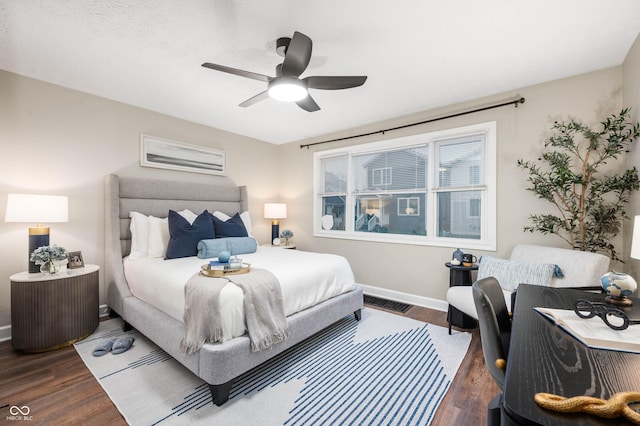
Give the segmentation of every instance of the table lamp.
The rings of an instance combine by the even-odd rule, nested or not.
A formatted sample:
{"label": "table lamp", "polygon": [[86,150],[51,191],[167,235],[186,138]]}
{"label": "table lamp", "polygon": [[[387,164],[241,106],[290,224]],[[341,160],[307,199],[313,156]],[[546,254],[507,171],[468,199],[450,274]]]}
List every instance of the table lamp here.
{"label": "table lamp", "polygon": [[[62,196],[25,194],[8,194],[6,210],[5,222],[23,222],[36,223],[38,226],[29,228],[29,250],[28,259],[30,259],[31,253],[40,246],[49,246],[49,227],[42,226],[43,222],[47,223],[60,222],[68,222],[68,196]],[[39,266],[29,260],[29,273],[33,273],[40,272]]]}
{"label": "table lamp", "polygon": [[630,257],[634,259],[640,259],[640,215],[636,215],[634,219],[634,226],[632,236],[632,242],[631,246]]}
{"label": "table lamp", "polygon": [[279,241],[279,219],[283,219],[287,218],[287,208],[285,203],[266,203],[264,206],[264,218],[272,219],[272,230],[271,241],[273,245],[275,242]]}
{"label": "table lamp", "polygon": [[[640,260],[640,215],[636,215],[634,219],[634,226],[632,236],[632,241],[630,253],[630,258]],[[637,283],[633,290],[633,291],[637,291]]]}

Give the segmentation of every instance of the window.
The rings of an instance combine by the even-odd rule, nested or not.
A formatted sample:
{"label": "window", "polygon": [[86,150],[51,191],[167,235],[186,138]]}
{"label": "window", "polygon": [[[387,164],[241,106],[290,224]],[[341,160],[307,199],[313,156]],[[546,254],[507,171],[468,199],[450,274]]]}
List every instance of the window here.
{"label": "window", "polygon": [[314,213],[314,236],[442,246],[459,246],[495,250],[496,209],[495,196],[495,161],[496,131],[495,121],[482,124],[314,153],[315,188]]}
{"label": "window", "polygon": [[321,221],[322,229],[329,230],[345,230],[346,196],[347,198],[347,167],[348,155],[339,155],[330,157],[324,158],[321,165],[323,179],[322,194]]}
{"label": "window", "polygon": [[436,149],[439,167],[438,179],[435,190],[437,194],[439,215],[436,225],[438,237],[469,239],[481,240],[480,225],[480,215],[471,216],[469,206],[473,202],[481,205],[482,193],[487,189],[481,185],[483,178],[480,165],[484,162],[485,155],[484,151],[485,141],[483,135],[473,135],[442,139],[436,142]]}
{"label": "window", "polygon": [[392,169],[389,167],[382,168],[372,169],[372,186],[380,186],[389,185],[392,183],[391,178],[391,173]]}
{"label": "window", "polygon": [[420,197],[398,197],[398,208],[397,212],[398,216],[409,216],[420,215]]}

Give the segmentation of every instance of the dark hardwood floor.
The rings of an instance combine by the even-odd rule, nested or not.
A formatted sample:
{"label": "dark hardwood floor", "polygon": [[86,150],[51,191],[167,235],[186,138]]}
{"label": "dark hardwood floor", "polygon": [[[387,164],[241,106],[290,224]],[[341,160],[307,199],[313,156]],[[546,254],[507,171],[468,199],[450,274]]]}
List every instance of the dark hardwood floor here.
{"label": "dark hardwood floor", "polygon": [[[29,407],[30,424],[63,425],[126,425],[125,421],[84,364],[72,346],[49,352],[37,354],[23,354],[13,351],[10,342],[1,342],[0,347],[0,423],[25,424],[21,422],[11,423],[9,406]],[[448,392],[440,406],[433,421],[432,425],[486,425],[486,408],[488,403],[500,391],[485,368],[478,329],[471,330],[473,338],[468,352]],[[436,325],[447,326],[446,313],[419,307],[413,307],[402,315]]]}

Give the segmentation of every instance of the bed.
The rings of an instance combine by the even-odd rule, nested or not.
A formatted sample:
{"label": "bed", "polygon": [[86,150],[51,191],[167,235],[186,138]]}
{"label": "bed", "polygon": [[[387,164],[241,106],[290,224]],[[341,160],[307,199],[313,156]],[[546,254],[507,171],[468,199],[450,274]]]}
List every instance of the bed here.
{"label": "bed", "polygon": [[[353,314],[356,320],[360,320],[360,311],[363,305],[363,290],[354,283],[348,290],[320,302],[288,314],[287,319],[289,330],[288,338],[266,350],[251,352],[248,335],[232,336],[221,343],[207,343],[194,353],[188,354],[180,349],[180,343],[185,333],[185,323],[179,319],[179,313],[167,312],[167,308],[159,308],[139,293],[140,298],[133,294],[126,278],[125,265],[131,250],[130,213],[136,212],[157,217],[166,217],[168,210],[219,211],[231,215],[248,210],[247,189],[243,186],[237,186],[225,178],[214,184],[180,182],[109,175],[105,178],[105,280],[108,304],[111,310],[122,317],[125,327],[134,327],[195,374],[209,384],[214,404],[221,405],[227,401],[234,379],[348,315]],[[195,265],[205,263],[202,259],[185,259]],[[259,263],[260,247],[252,260]],[[291,250],[270,249],[283,255]]]}

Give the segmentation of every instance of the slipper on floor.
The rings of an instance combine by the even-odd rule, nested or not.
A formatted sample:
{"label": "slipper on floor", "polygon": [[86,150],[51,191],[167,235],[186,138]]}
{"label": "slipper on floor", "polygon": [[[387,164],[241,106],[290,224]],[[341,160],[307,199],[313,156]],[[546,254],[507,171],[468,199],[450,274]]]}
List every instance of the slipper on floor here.
{"label": "slipper on floor", "polygon": [[112,349],[112,353],[115,355],[122,353],[128,350],[132,345],[135,339],[133,337],[129,336],[128,337],[116,339],[113,345]]}
{"label": "slipper on floor", "polygon": [[96,347],[93,352],[93,356],[98,357],[102,356],[106,354],[111,351],[113,346],[116,341],[116,339],[108,339],[101,341]]}

